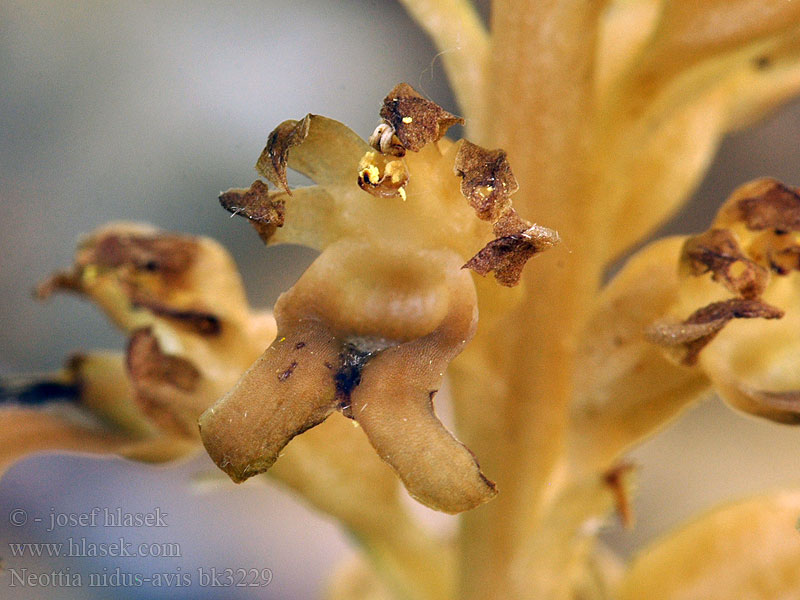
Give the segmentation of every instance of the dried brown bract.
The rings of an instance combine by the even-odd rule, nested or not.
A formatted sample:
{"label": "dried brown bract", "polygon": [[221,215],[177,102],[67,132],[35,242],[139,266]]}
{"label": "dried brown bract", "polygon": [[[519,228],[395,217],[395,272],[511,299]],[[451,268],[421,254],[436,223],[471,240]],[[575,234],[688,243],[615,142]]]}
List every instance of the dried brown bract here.
{"label": "dried brown bract", "polygon": [[627,529],[633,528],[635,517],[631,503],[631,487],[630,477],[635,468],[633,464],[629,463],[622,463],[613,467],[603,474],[603,481],[609,487],[614,498],[615,508],[621,524]]}
{"label": "dried brown bract", "polygon": [[391,90],[384,100],[383,106],[380,111],[380,116],[391,126],[400,142],[405,149],[416,152],[422,149],[426,144],[437,141],[443,137],[450,126],[457,124],[463,124],[464,120],[451,114],[435,103],[426,99],[419,94],[409,85],[405,83],[400,83]]}

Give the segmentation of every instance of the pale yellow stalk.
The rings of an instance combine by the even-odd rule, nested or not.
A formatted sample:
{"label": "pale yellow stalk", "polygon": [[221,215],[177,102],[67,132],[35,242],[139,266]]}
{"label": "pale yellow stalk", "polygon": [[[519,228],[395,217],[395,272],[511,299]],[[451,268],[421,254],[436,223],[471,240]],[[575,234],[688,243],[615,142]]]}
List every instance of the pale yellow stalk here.
{"label": "pale yellow stalk", "polygon": [[469,0],[400,0],[408,12],[433,40],[440,54],[448,79],[459,102],[461,111],[466,119],[468,132],[477,127],[486,113],[484,109],[484,88],[489,57],[489,36],[479,16]]}

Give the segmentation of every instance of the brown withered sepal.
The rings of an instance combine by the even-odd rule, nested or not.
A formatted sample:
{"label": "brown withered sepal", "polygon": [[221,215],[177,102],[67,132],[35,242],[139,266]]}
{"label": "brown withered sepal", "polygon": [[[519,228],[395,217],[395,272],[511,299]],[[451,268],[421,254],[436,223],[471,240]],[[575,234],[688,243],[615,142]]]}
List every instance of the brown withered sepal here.
{"label": "brown withered sepal", "polygon": [[744,298],[754,299],[762,295],[770,276],[767,270],[752,260],[742,251],[736,238],[729,229],[711,229],[701,234],[688,238],[682,250],[681,262],[687,267],[692,275],[699,276],[711,271],[713,280],[722,284],[732,292]]}
{"label": "brown withered sepal", "polygon": [[256,164],[256,170],[275,185],[281,188],[287,193],[291,195],[286,176],[288,154],[291,148],[302,143],[308,135],[311,122],[311,115],[308,115],[301,120],[287,120],[278,125],[270,134],[266,145]]}
{"label": "brown withered sepal", "polygon": [[647,336],[651,341],[665,346],[682,347],[684,352],[680,363],[690,366],[696,364],[700,353],[732,319],[749,319],[754,318],[775,319],[783,317],[784,313],[781,309],[755,299],[733,298],[723,301],[712,303],[697,310],[680,324],[658,323],[648,329]]}
{"label": "brown withered sepal", "polygon": [[265,244],[278,228],[283,226],[285,217],[285,201],[270,194],[267,184],[257,179],[248,189],[240,188],[232,188],[220,195],[219,200],[223,208],[235,215],[241,215],[250,221]]}
{"label": "brown withered sepal", "polygon": [[450,126],[457,124],[463,124],[465,120],[450,113],[435,103],[424,98],[409,85],[405,83],[400,83],[391,90],[384,100],[380,115],[394,130],[397,137],[402,145],[408,150],[416,152],[420,150],[429,143],[437,141],[443,137]]}
{"label": "brown withered sepal", "polygon": [[748,229],[755,231],[771,229],[777,232],[793,232],[800,231],[800,196],[795,189],[789,187],[774,179],[761,179],[740,188],[720,212],[720,220],[725,223],[730,223],[738,221],[744,222]]}
{"label": "brown withered sepal", "polygon": [[492,222],[497,221],[510,204],[510,196],[520,189],[508,163],[506,152],[500,149],[487,150],[464,139],[457,154],[454,169],[456,174],[462,178],[461,191],[480,219]]}
{"label": "brown withered sepal", "polygon": [[469,268],[483,276],[493,271],[499,284],[506,286],[514,286],[519,282],[524,265],[532,256],[553,246],[560,241],[555,231],[528,222],[520,217],[514,209],[510,198],[519,188],[503,150],[488,150],[464,139],[456,156],[454,171],[461,179],[461,191],[479,218],[493,223],[493,232],[496,237],[466,263],[462,268]]}
{"label": "brown withered sepal", "polygon": [[129,341],[126,356],[126,366],[135,394],[135,399],[145,413],[163,428],[188,437],[194,436],[196,432],[195,422],[198,414],[203,410],[204,406],[196,406],[193,397],[200,383],[201,375],[197,368],[189,361],[183,358],[167,354],[162,350],[156,337],[149,327],[134,332]]}
{"label": "brown withered sepal", "polygon": [[490,242],[465,264],[463,268],[469,268],[483,276],[493,271],[497,282],[505,286],[515,286],[519,281],[525,264],[532,256],[553,246],[559,241],[558,234],[552,230],[537,225],[533,225],[527,229],[513,234],[498,238]]}

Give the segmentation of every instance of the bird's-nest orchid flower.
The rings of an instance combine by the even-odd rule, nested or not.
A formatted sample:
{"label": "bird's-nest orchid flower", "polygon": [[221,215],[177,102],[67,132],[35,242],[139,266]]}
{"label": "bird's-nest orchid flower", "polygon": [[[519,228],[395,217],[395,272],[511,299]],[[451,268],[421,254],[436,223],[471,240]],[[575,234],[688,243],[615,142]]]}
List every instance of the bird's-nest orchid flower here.
{"label": "bird's-nest orchid flower", "polygon": [[[258,172],[280,189],[272,191],[259,179],[248,189],[233,189],[220,197],[223,207],[250,220],[266,243],[301,242],[322,252],[291,290],[282,295],[274,308],[278,331],[275,341],[226,396],[204,413],[200,420],[202,438],[211,457],[237,482],[270,468],[291,438],[321,422],[337,409],[360,425],[379,455],[394,468],[412,496],[430,507],[460,513],[494,497],[495,485],[482,474],[474,456],[443,427],[432,407],[448,365],[474,334],[479,310],[470,269],[483,275],[493,272],[500,285],[515,285],[528,258],[558,242],[555,231],[523,221],[512,208],[510,196],[518,187],[502,150],[488,151],[465,140],[455,143],[443,137],[448,127],[461,121],[401,83],[385,98],[380,123],[368,144],[341,123],[315,115],[283,123],[274,130],[257,165]],[[286,178],[287,166],[311,178],[318,185],[290,190]]]}

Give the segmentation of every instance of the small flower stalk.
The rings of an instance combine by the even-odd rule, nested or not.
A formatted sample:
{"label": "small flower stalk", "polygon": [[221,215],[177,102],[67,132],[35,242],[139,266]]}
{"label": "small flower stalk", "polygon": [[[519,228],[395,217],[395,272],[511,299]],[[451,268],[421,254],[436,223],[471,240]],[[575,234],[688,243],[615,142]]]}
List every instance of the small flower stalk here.
{"label": "small flower stalk", "polygon": [[[339,521],[365,552],[363,559],[335,574],[327,598],[399,600],[655,600],[795,597],[800,584],[800,539],[795,528],[800,500],[791,490],[729,503],[643,549],[628,565],[597,541],[598,529],[615,513],[629,527],[635,522],[635,466],[624,454],[713,390],[740,411],[785,424],[800,424],[800,191],[770,178],[746,183],[731,194],[705,232],[647,242],[606,282],[604,273],[680,208],[700,180],[722,136],[755,120],[800,90],[800,3],[758,0],[727,2],[494,2],[490,32],[467,1],[401,0],[443,52],[444,64],[464,116],[454,115],[403,82],[390,90],[379,110],[380,122],[366,141],[338,121],[314,114],[281,123],[269,134],[250,187],[229,189],[218,198],[224,210],[248,220],[265,244],[298,243],[320,251],[311,266],[268,312],[249,307],[234,262],[216,242],[123,222],[99,229],[80,242],[73,267],[44,281],[37,293],[75,292],[96,303],[129,339],[125,354],[94,353],[73,357],[62,371],[44,377],[7,380],[0,385],[0,468],[37,450],[82,451],[152,461],[172,460],[203,448],[235,483],[266,473]],[[459,515],[458,533],[444,539],[413,519],[403,498],[406,493],[431,509]],[[452,432],[436,416],[435,403],[447,378],[454,414]],[[314,186],[290,188],[288,169],[310,177]],[[464,125],[468,139],[454,141],[445,136],[453,125]]]}

